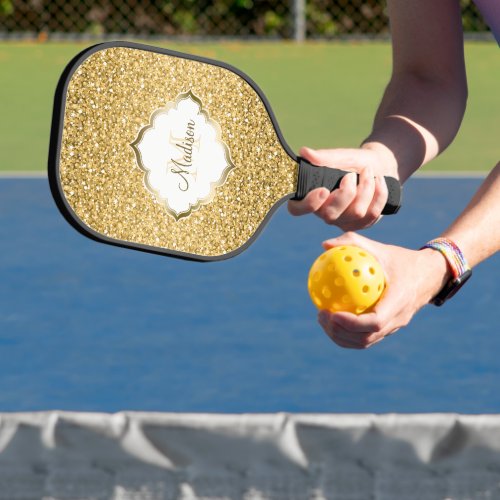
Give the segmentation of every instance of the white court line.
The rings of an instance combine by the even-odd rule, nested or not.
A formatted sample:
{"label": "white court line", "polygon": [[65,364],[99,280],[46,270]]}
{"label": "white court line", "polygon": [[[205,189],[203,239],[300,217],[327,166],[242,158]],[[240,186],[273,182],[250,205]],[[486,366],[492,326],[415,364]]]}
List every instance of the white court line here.
{"label": "white court line", "polygon": [[436,179],[463,178],[484,178],[488,175],[489,171],[423,171],[421,172],[417,172],[411,177],[416,178],[421,178],[425,179],[430,178]]}
{"label": "white court line", "polygon": [[44,171],[4,171],[0,173],[0,179],[32,179],[47,178],[47,173]]}

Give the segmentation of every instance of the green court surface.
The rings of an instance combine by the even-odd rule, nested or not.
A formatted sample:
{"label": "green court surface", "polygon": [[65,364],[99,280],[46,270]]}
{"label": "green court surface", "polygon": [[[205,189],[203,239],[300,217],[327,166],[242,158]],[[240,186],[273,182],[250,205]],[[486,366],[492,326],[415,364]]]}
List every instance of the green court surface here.
{"label": "green court surface", "polygon": [[[183,44],[152,42],[165,47],[222,60],[239,68],[251,76],[263,90],[271,103],[285,138],[296,152],[301,145],[316,147],[356,147],[370,131],[372,118],[391,70],[391,44],[384,42],[367,42],[307,43],[302,45],[280,42],[239,42]],[[0,142],[1,156],[0,171],[43,171],[46,167],[53,93],[59,76],[67,62],[77,53],[92,43],[5,43],[0,44]],[[469,100],[467,112],[460,132],[452,146],[440,157],[426,166],[425,170],[452,171],[472,171],[489,170],[498,160],[497,132],[500,128],[498,86],[500,79],[500,61],[497,47],[494,43],[467,42],[466,53],[469,82]]]}

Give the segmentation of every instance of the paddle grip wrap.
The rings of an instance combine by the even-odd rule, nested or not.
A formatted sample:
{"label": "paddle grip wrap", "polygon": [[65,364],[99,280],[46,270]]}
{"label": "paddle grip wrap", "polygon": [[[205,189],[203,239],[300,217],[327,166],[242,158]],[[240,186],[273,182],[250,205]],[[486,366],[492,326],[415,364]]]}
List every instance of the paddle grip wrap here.
{"label": "paddle grip wrap", "polygon": [[[301,200],[311,191],[320,187],[325,187],[331,191],[338,188],[342,179],[346,174],[351,173],[339,169],[322,166],[316,166],[304,159],[298,157],[299,167],[297,187],[297,192],[292,200]],[[401,186],[398,180],[392,177],[384,176],[388,190],[388,200],[382,212],[383,215],[395,214],[399,209],[401,205],[402,191]],[[359,182],[359,175],[357,175],[357,182]]]}

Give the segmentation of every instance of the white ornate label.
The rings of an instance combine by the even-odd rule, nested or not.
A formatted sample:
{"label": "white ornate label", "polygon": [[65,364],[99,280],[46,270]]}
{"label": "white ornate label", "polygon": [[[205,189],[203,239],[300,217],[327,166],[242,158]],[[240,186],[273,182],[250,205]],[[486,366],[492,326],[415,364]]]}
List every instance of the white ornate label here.
{"label": "white ornate label", "polygon": [[190,91],[179,95],[176,100],[157,110],[152,114],[149,124],[141,129],[136,139],[131,145],[135,152],[138,165],[145,172],[144,181],[146,187],[166,208],[168,212],[177,220],[188,215],[213,199],[216,188],[224,183],[230,170],[234,168],[227,145],[221,141],[221,130],[219,124],[210,118],[200,99]]}

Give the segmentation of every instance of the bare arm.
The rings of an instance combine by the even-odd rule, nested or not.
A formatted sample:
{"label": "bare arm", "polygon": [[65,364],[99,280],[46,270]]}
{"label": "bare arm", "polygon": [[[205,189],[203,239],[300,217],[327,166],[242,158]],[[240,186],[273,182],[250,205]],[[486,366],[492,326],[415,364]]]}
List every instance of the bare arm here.
{"label": "bare arm", "polygon": [[360,176],[360,183],[356,185],[355,176],[345,176],[339,189],[330,194],[326,189],[320,188],[309,193],[303,201],[289,201],[289,211],[294,215],[314,213],[330,224],[334,224],[345,230],[356,230],[369,226],[378,220],[387,198],[387,191],[380,179],[383,175],[395,176],[403,182],[419,167],[433,158],[447,147],[456,135],[465,110],[467,91],[459,0],[388,0],[388,5],[393,43],[393,68],[392,75],[376,114],[371,134],[366,138],[361,148],[311,150],[304,147],[299,153],[314,164],[329,166],[357,172]]}
{"label": "bare arm", "polygon": [[401,180],[406,180],[418,167],[434,158],[449,145],[457,133],[465,110],[467,90],[459,0],[417,0],[389,0],[388,5],[393,45],[393,73],[376,115],[372,132],[364,142],[363,148],[379,150],[398,173]]}
{"label": "bare arm", "polygon": [[470,265],[474,266],[500,250],[500,161],[490,173],[463,212],[447,230],[443,232],[443,236],[450,238],[461,248]]}

